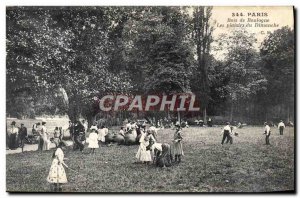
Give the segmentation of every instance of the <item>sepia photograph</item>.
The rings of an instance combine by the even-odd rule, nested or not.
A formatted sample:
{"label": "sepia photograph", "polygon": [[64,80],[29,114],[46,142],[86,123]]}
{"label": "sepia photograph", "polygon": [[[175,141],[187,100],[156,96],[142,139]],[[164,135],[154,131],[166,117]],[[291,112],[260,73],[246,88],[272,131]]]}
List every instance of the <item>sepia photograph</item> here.
{"label": "sepia photograph", "polygon": [[293,6],[93,6],[33,6],[6,6],[5,60],[6,104],[6,191],[10,193],[36,193],[40,192],[55,193],[296,193],[296,149],[295,127],[296,117],[295,28],[295,10]]}

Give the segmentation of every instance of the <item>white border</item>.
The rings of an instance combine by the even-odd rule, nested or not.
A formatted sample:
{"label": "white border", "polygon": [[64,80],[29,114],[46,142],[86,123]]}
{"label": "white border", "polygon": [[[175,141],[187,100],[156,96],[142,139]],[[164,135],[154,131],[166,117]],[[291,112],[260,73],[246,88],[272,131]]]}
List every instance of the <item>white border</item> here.
{"label": "white border", "polygon": [[[182,1],[178,0],[136,0],[132,1],[112,0],[103,0],[99,1],[93,0],[71,0],[73,1],[49,0],[45,1],[41,0],[30,0],[26,1],[16,0],[2,0],[0,3],[0,33],[1,37],[0,59],[1,63],[0,70],[0,92],[2,96],[0,100],[1,113],[0,116],[0,131],[2,134],[0,139],[1,143],[0,153],[3,160],[0,164],[0,197],[24,197],[22,196],[30,197],[34,196],[35,197],[39,196],[46,197],[53,197],[53,194],[27,194],[20,195],[14,194],[12,195],[5,192],[6,188],[5,184],[6,180],[6,175],[5,140],[4,136],[6,120],[5,119],[6,92],[5,79],[6,74],[5,67],[6,54],[5,49],[5,39],[6,35],[5,30],[5,14],[6,6],[13,5],[25,5],[30,6],[34,5],[41,6],[61,6],[68,5],[72,6],[79,5],[113,5],[117,6],[126,5],[126,6],[133,5],[201,5],[228,6],[278,6],[293,5],[299,9],[300,5],[299,0],[276,0],[278,1],[270,0],[253,0],[249,1],[233,0],[226,1],[218,0],[186,0]],[[79,197],[96,196],[107,197],[124,196],[128,197],[134,195],[94,195],[90,194],[84,195],[83,194],[77,195],[70,195],[60,195],[54,197],[67,197],[74,196]],[[216,196],[224,196],[224,194],[216,195],[200,195],[201,197]],[[174,195],[154,195],[152,196],[165,197],[173,197]],[[299,145],[297,147],[297,159],[299,159]],[[297,82],[297,94],[300,90],[300,86]],[[299,27],[299,21],[296,19],[296,26]],[[299,179],[296,188],[299,192]],[[297,68],[297,77],[299,76],[300,70]],[[254,195],[256,197],[264,197],[264,195]],[[297,136],[297,142],[299,143],[299,133]],[[233,195],[236,197],[240,197],[244,195]],[[299,114],[297,118],[297,123],[299,123]],[[297,38],[297,47],[300,41]],[[297,58],[299,54],[299,49],[297,52]],[[291,195],[280,195],[286,197]],[[298,103],[297,113],[299,109],[299,104]],[[299,167],[296,172],[299,173]],[[298,100],[299,102],[299,95]]]}

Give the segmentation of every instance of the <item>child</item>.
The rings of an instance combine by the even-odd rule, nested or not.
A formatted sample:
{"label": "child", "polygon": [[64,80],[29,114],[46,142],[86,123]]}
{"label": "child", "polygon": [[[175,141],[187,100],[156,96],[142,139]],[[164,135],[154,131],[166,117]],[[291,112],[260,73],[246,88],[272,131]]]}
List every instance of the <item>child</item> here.
{"label": "child", "polygon": [[100,145],[105,145],[105,136],[107,135],[106,132],[106,128],[102,125],[98,131],[98,140]]}
{"label": "child", "polygon": [[62,166],[64,165],[67,167],[65,163],[64,162],[64,154],[62,148],[64,146],[64,142],[60,142],[55,152],[54,152],[52,157],[53,159],[50,169],[47,179],[48,182],[54,185],[54,191],[57,192],[62,192],[62,189],[61,184],[66,183],[67,183],[67,179],[64,167]]}
{"label": "child", "polygon": [[174,133],[173,147],[172,149],[173,155],[175,158],[175,162],[176,162],[180,163],[181,161],[181,156],[183,156],[184,155],[182,147],[182,142],[181,142],[183,138],[182,139],[181,133],[181,129],[182,128],[178,127],[176,129],[175,135]]}
{"label": "child", "polygon": [[136,157],[140,162],[149,164],[152,161],[151,156],[150,150],[147,150],[147,146],[149,145],[149,137],[145,134],[143,134],[140,139],[140,145],[138,151],[136,155]]}
{"label": "child", "polygon": [[97,127],[93,126],[91,128],[91,133],[89,135],[89,143],[88,148],[91,148],[91,153],[95,154],[93,153],[95,153],[95,148],[99,148],[98,139],[98,134],[96,133]]}

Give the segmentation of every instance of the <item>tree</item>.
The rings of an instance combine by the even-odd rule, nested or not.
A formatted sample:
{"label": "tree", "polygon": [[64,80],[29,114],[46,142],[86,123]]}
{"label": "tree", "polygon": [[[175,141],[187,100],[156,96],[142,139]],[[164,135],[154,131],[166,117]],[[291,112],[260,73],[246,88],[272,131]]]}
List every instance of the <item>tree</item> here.
{"label": "tree", "polygon": [[206,123],[207,112],[207,108],[210,98],[210,93],[208,75],[208,64],[209,60],[208,60],[210,52],[211,47],[210,47],[213,40],[212,37],[213,27],[211,27],[210,22],[211,17],[212,13],[212,7],[195,7],[193,14],[193,22],[192,20],[193,28],[193,38],[195,42],[196,47],[197,61],[196,72],[194,73],[193,84],[193,91],[196,92],[201,100],[201,105],[203,112],[204,122]]}
{"label": "tree", "polygon": [[268,80],[266,99],[268,102],[266,111],[273,106],[278,105],[285,109],[286,117],[286,122],[290,121],[291,116],[293,108],[294,100],[294,85],[295,81],[294,76],[295,65],[294,50],[294,32],[291,28],[287,27],[283,27],[277,30],[267,36],[263,42],[260,49],[260,53],[263,63],[264,70],[262,71],[265,73]]}
{"label": "tree", "polygon": [[230,102],[230,121],[233,121],[234,107],[238,105],[239,102],[244,101],[255,95],[258,91],[262,90],[266,90],[267,81],[260,71],[260,66],[261,64],[259,56],[254,47],[256,40],[254,34],[250,34],[245,31],[235,31],[230,35],[221,35],[218,41],[219,45],[219,50],[224,51],[224,60],[225,62],[223,70],[224,74],[228,80],[228,83],[224,87],[228,93],[228,98]]}
{"label": "tree", "polygon": [[[57,8],[53,7],[35,7],[34,9],[23,7],[13,7],[7,10],[7,75],[8,97],[13,98],[22,90],[26,88],[30,90],[30,95],[34,95],[37,100],[44,94],[49,97],[57,95],[58,90],[65,90],[69,103],[66,110],[71,120],[77,120],[81,114],[85,118],[90,111],[85,111],[83,107],[91,103],[92,97],[99,92],[119,91],[126,90],[130,86],[127,79],[120,80],[121,76],[113,74],[108,71],[109,56],[107,49],[111,46],[108,37],[108,33],[113,22],[108,20],[106,7],[75,7],[69,8],[61,7]],[[24,78],[16,78],[21,74]]]}

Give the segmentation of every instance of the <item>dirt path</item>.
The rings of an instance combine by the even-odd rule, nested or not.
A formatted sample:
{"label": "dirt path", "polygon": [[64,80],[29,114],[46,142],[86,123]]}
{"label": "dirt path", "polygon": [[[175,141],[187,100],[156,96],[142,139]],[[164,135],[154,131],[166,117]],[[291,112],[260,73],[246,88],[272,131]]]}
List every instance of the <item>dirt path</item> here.
{"label": "dirt path", "polygon": [[[37,151],[38,147],[38,144],[25,144],[24,148],[24,152],[27,151]],[[17,148],[16,150],[8,150],[8,149],[7,147],[6,154],[11,154],[20,153],[22,152],[21,148]],[[65,141],[65,142],[67,145],[68,146],[72,145],[74,143],[71,141]],[[50,149],[55,148],[55,144],[53,143],[50,144]]]}

